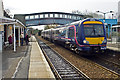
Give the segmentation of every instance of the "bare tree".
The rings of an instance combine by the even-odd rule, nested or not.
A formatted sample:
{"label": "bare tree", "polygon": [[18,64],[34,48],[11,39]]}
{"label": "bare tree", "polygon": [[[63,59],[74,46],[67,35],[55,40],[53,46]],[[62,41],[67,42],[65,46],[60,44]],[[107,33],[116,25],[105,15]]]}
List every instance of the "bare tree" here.
{"label": "bare tree", "polygon": [[91,12],[87,10],[86,10],[82,12],[78,10],[73,10],[72,13],[76,14],[80,14],[84,15],[84,17],[88,18],[86,17],[98,18],[103,18],[103,15],[98,14],[93,12]]}
{"label": "bare tree", "polygon": [[10,14],[10,10],[9,9],[5,9],[5,12],[9,15]]}

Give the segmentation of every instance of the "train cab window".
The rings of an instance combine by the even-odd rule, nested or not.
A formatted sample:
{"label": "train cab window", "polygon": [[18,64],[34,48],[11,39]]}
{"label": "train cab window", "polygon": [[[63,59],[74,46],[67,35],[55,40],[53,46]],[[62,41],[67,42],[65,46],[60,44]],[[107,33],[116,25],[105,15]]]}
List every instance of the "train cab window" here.
{"label": "train cab window", "polygon": [[74,38],[74,28],[72,27],[69,28],[68,36],[72,38]]}
{"label": "train cab window", "polygon": [[84,25],[84,32],[85,36],[89,36],[87,37],[94,36],[104,36],[104,30],[102,25]]}

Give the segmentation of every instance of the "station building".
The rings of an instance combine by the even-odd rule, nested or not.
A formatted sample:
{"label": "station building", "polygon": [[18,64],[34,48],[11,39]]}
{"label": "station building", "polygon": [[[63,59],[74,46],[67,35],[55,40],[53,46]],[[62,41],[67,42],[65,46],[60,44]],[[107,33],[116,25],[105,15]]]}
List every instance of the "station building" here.
{"label": "station building", "polygon": [[25,32],[25,28],[24,24],[20,22],[20,21],[16,19],[12,19],[5,11],[4,9],[2,0],[0,0],[0,52],[2,52],[4,48],[4,45],[5,47],[7,43],[8,45],[8,38],[11,34],[11,36],[14,35],[14,51],[16,51],[16,43],[17,41],[20,47],[20,34],[23,32]]}

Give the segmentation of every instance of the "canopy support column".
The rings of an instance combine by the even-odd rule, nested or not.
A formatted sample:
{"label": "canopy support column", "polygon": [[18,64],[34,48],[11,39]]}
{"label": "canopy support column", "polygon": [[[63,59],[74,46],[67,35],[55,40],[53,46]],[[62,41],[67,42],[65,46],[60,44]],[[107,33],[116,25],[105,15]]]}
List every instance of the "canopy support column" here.
{"label": "canopy support column", "polygon": [[16,52],[16,43],[15,32],[15,23],[14,25],[14,52]]}
{"label": "canopy support column", "polygon": [[18,29],[18,34],[19,34],[18,38],[19,42],[19,47],[20,45],[20,26]]}

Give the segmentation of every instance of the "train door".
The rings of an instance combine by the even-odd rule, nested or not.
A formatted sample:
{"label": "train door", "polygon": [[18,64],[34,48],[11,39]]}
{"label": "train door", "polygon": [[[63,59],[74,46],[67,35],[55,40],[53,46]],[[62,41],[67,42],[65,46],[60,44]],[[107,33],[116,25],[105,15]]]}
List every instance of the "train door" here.
{"label": "train door", "polygon": [[68,36],[68,38],[72,39],[73,42],[74,40],[74,36],[75,38],[74,33],[74,27],[69,27]]}

